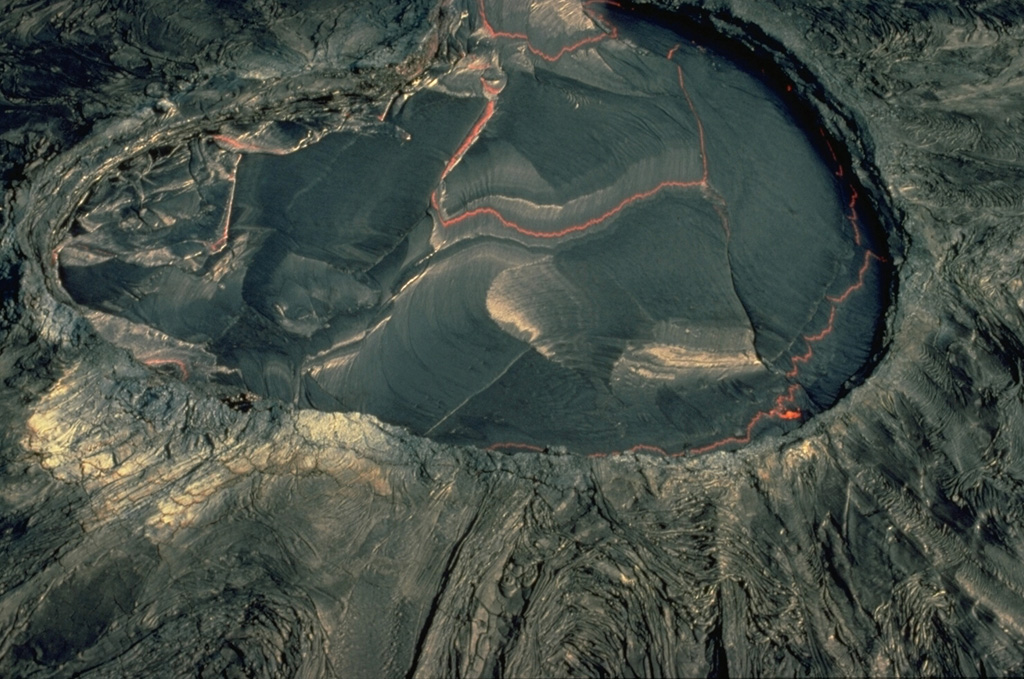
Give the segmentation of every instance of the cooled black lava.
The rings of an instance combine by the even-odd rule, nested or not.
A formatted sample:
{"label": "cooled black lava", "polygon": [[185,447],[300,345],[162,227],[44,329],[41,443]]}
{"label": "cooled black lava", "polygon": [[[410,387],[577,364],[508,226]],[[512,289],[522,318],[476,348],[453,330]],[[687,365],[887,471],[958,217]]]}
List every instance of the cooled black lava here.
{"label": "cooled black lava", "polygon": [[145,362],[313,408],[363,411],[443,441],[528,450],[558,445],[589,454],[634,448],[674,454],[702,452],[748,442],[759,433],[786,430],[832,405],[873,353],[883,309],[887,263],[878,234],[824,133],[798,125],[786,98],[723,56],[652,22],[596,2],[582,5],[475,2],[468,5],[466,57],[413,95],[398,99],[375,130],[342,131],[294,154],[271,140],[219,136],[146,154],[97,186],[60,253],[63,283],[101,331]]}

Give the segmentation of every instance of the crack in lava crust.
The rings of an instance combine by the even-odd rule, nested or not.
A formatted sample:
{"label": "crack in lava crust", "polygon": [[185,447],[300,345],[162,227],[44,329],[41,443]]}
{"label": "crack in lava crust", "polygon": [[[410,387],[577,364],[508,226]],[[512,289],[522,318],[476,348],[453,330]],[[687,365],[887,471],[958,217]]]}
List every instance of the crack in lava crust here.
{"label": "crack in lava crust", "polygon": [[[439,196],[445,179],[477,140],[496,112],[499,92],[489,87],[482,77],[482,84],[490,97],[481,116],[446,165],[438,187],[431,193],[431,204],[443,228],[451,228],[474,218],[491,217],[505,227],[532,238],[557,239],[603,224],[631,205],[650,198],[667,189],[702,189],[707,196],[716,198],[712,202],[721,219],[723,229],[729,237],[727,207],[709,181],[708,160],[703,123],[686,86],[683,68],[676,64],[678,83],[693,116],[698,132],[702,177],[692,180],[664,180],[648,190],[630,195],[604,213],[556,231],[543,231],[532,229],[508,218],[494,207],[476,207],[455,216],[447,216]],[[706,453],[729,446],[749,444],[759,424],[766,420],[794,421],[804,419],[805,413],[798,404],[801,385],[794,383],[775,398],[771,408],[756,412],[744,426],[742,435],[730,436],[699,446],[672,452],[656,445],[638,443],[623,451],[589,453],[595,458],[631,452],[644,452],[673,457]],[[831,305],[827,323],[817,332],[802,336],[807,351],[790,357],[790,368],[785,374],[787,379],[798,380],[801,366],[813,360],[815,345],[827,339],[833,332],[838,308],[853,294],[864,287],[865,277],[872,262],[886,262],[885,258],[865,247],[857,279],[839,294],[826,296]],[[604,40],[618,38],[618,29],[606,18],[594,17],[596,22],[606,24],[606,33],[585,38],[563,47],[553,54],[546,53],[535,47],[526,33],[508,32],[495,29],[487,17],[485,0],[478,0],[479,14],[483,28],[489,37],[522,41],[530,52],[549,62],[557,61],[566,55]],[[851,225],[856,246],[861,247],[862,239],[857,208],[859,195],[854,185],[848,185],[849,197],[847,220]],[[491,450],[515,450],[531,452],[544,452],[549,448],[526,443],[512,442],[498,442],[487,446]],[[834,175],[841,180],[845,173],[832,144],[821,129],[821,134],[835,165]],[[583,6],[602,5],[621,7],[620,3],[590,0]],[[666,58],[671,62],[681,46],[678,42],[667,51]]]}
{"label": "crack in lava crust", "polygon": [[765,81],[615,2],[505,3],[464,0],[473,28],[462,60],[411,96],[393,96],[376,118],[398,134],[320,133],[273,123],[238,135],[226,131],[141,155],[123,168],[136,179],[101,180],[79,215],[75,233],[54,251],[66,287],[109,341],[128,348],[141,363],[194,382],[205,377],[229,388],[318,409],[365,412],[439,440],[507,451],[541,452],[560,445],[595,457],[634,451],[674,457],[745,445],[764,432],[791,429],[831,404],[863,363],[877,320],[875,296],[886,272],[857,186],[825,130],[795,125],[793,85],[774,92]]}

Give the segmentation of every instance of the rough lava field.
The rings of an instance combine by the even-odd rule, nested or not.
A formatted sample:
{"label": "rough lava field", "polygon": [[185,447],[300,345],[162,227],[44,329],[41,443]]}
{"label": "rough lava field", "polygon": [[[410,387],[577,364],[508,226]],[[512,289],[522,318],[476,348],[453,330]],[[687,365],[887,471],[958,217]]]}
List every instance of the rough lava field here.
{"label": "rough lava field", "polygon": [[0,675],[25,677],[218,676],[1006,676],[1024,674],[1024,9],[1016,2],[843,3],[831,0],[709,0],[702,2],[440,1],[57,2],[7,2],[0,29]]}

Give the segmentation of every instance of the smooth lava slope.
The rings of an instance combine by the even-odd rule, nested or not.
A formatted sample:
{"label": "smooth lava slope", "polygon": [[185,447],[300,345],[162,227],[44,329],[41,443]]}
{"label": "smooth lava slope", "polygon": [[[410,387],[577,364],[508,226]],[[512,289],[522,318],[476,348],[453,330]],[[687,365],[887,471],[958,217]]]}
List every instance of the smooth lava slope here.
{"label": "smooth lava slope", "polygon": [[888,273],[879,231],[867,218],[829,139],[794,113],[784,85],[778,93],[716,51],[611,4],[470,2],[460,35],[466,55],[381,111],[380,125],[342,130],[300,150],[303,127],[277,123],[252,136],[219,135],[145,153],[96,186],[59,254],[63,283],[100,332],[154,367],[318,409],[364,411],[438,440],[522,451],[561,446],[578,453],[601,454],[629,449],[679,455],[741,445],[759,434],[785,432],[836,401],[877,350]]}

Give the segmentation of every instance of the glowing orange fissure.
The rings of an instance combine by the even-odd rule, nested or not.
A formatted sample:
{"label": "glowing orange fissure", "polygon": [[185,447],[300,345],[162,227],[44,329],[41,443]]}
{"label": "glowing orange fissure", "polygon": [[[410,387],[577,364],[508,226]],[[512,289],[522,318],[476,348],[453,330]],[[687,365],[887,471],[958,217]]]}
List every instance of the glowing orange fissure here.
{"label": "glowing orange fissure", "polygon": [[[528,228],[508,218],[495,208],[486,206],[472,209],[455,216],[448,217],[444,212],[439,194],[440,186],[433,191],[430,198],[431,206],[437,214],[439,223],[446,229],[476,217],[486,215],[494,218],[503,226],[529,237],[555,239],[602,224],[631,204],[650,198],[666,189],[673,188],[688,189],[697,188],[713,190],[708,181],[709,172],[703,125],[685,85],[684,75],[681,67],[676,65],[678,82],[694,118],[697,129],[702,169],[701,178],[693,180],[665,180],[647,190],[630,195],[602,214],[556,231],[541,231]],[[496,111],[497,89],[489,86],[485,78],[481,78],[482,85],[488,94],[493,94],[495,98],[489,99],[481,115],[458,148],[447,162],[440,179],[441,184],[477,140]],[[728,220],[719,205],[714,206],[721,219],[724,230],[728,236]],[[674,55],[675,47],[668,53]]]}
{"label": "glowing orange fissure", "polygon": [[[494,207],[478,207],[451,217],[445,215],[439,195],[440,186],[477,140],[497,110],[497,99],[502,90],[481,77],[481,85],[488,100],[480,117],[445,165],[438,187],[431,194],[430,203],[442,227],[448,228],[480,216],[492,217],[505,227],[529,237],[552,239],[587,230],[610,219],[634,203],[648,199],[667,189],[702,189],[719,216],[728,239],[729,233],[727,206],[719,193],[711,186],[703,124],[685,83],[682,66],[676,65],[678,83],[696,124],[702,170],[700,179],[662,181],[649,189],[627,197],[602,214],[553,232],[530,229],[509,219]],[[758,424],[765,420],[793,421],[802,419],[804,414],[797,402],[801,385],[793,383],[781,394],[776,397],[772,407],[755,413],[747,423],[743,435],[727,437],[702,446],[671,453],[658,446],[638,444],[626,450],[591,454],[596,457],[633,452],[649,452],[673,457],[706,453],[730,445],[743,445],[749,443]],[[818,333],[802,336],[807,350],[802,354],[793,356],[785,377],[792,380],[799,376],[800,366],[813,360],[815,344],[827,338],[833,331],[838,308],[856,291],[862,288],[872,261],[885,262],[885,258],[865,248],[863,262],[856,281],[838,295],[826,297],[830,304],[828,321]],[[593,16],[595,23],[604,24],[605,32],[585,37],[550,54],[531,44],[528,34],[495,29],[488,19],[484,0],[477,0],[482,29],[490,38],[522,41],[529,52],[548,62],[555,62],[568,54],[618,36],[618,29],[599,17]],[[230,214],[233,203],[235,172],[229,178],[233,185],[219,239],[206,243],[210,253],[219,253],[227,245]],[[219,133],[211,138],[237,152],[281,152],[274,149],[262,148]],[[852,227],[855,244],[860,247],[862,243],[857,208],[859,195],[851,184],[847,219]],[[488,446],[489,450],[517,450],[543,453],[547,448],[521,442],[501,442]],[[181,360],[148,360],[147,365],[175,365],[187,380],[188,368]],[[822,129],[822,136],[836,167],[835,175],[842,180],[844,172],[837,155]],[[597,5],[620,6],[612,0],[588,0],[582,6]],[[677,43],[665,55],[670,62],[680,47]]]}
{"label": "glowing orange fissure", "polygon": [[[439,185],[431,194],[430,203],[442,227],[449,228],[477,217],[488,216],[495,219],[503,226],[530,237],[554,239],[589,229],[608,220],[632,204],[652,197],[666,189],[675,188],[685,189],[700,188],[704,191],[718,214],[728,239],[729,227],[726,203],[710,184],[708,161],[703,124],[687,88],[682,66],[676,65],[679,86],[693,115],[697,129],[702,169],[701,178],[693,180],[666,180],[645,191],[628,196],[603,214],[553,232],[530,229],[509,219],[494,207],[478,207],[451,217],[445,215],[439,196],[440,185],[477,140],[495,113],[499,91],[481,79],[485,93],[490,97],[481,116],[444,168]],[[592,453],[590,457],[601,457],[629,452],[649,452],[671,457],[702,454],[731,445],[745,445],[751,441],[755,428],[764,420],[796,421],[803,419],[804,413],[797,403],[802,386],[792,382],[785,391],[776,397],[771,408],[756,412],[746,424],[742,435],[728,437],[700,446],[672,453],[659,446],[639,443],[626,450],[607,453]],[[864,258],[856,281],[838,295],[825,297],[830,304],[828,320],[818,332],[802,336],[807,351],[790,359],[790,368],[784,375],[792,381],[800,375],[800,365],[810,362],[814,355],[814,345],[824,340],[833,332],[838,309],[854,292],[862,288],[872,261],[885,262],[884,258],[869,249],[864,249]],[[484,0],[478,0],[480,19],[484,31],[490,38],[522,41],[530,52],[546,61],[553,62],[572,52],[618,36],[617,28],[606,23],[606,33],[587,37],[564,47],[554,54],[545,53],[531,43],[528,34],[496,30],[488,19]],[[857,207],[859,195],[851,184],[847,218],[852,226],[854,241],[859,248],[862,244]],[[548,449],[532,444],[517,442],[502,442],[489,445],[488,450],[512,450],[543,452]],[[834,174],[841,180],[844,176],[844,170],[830,142],[820,130],[836,167]],[[666,58],[671,62],[681,46],[677,43],[667,51]],[[589,0],[582,5],[601,4],[619,6],[615,2],[604,0]],[[595,23],[606,22],[594,16]]]}
{"label": "glowing orange fissure", "polygon": [[153,367],[158,367],[170,365],[175,366],[181,373],[182,379],[187,380],[189,377],[189,371],[185,361],[178,359],[161,359],[155,358],[142,361],[145,365]]}

